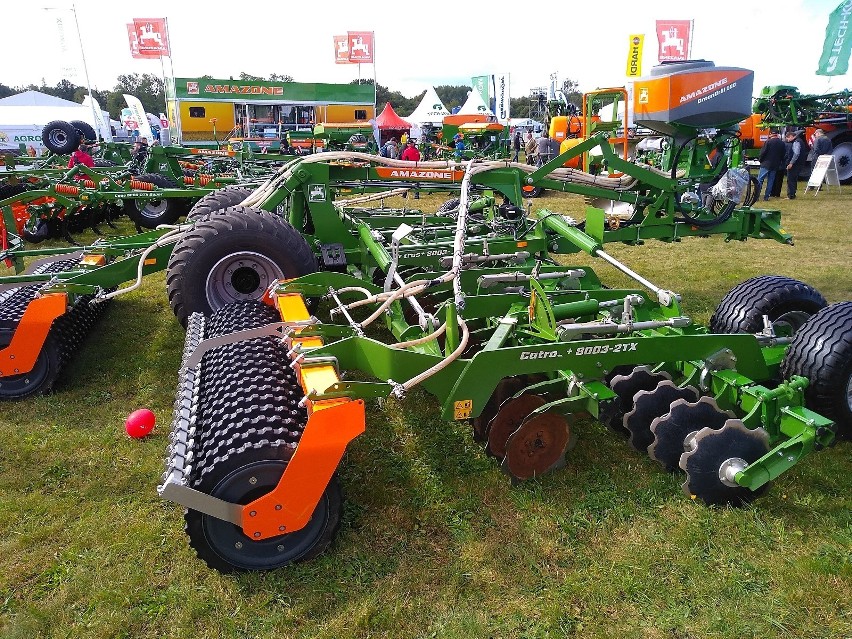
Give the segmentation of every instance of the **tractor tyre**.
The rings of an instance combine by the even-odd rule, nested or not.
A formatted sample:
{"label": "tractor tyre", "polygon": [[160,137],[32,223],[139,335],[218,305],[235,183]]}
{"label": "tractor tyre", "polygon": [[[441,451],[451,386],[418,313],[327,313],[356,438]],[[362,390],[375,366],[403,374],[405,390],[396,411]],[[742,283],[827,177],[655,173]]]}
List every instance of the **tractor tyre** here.
{"label": "tractor tyre", "polygon": [[92,126],[86,122],[82,121],[70,121],[69,124],[77,130],[81,137],[90,142],[96,142],[98,138],[97,134]]}
{"label": "tractor tyre", "polygon": [[69,154],[78,148],[80,141],[80,134],[74,126],[67,122],[57,120],[49,123],[41,130],[42,142],[47,149],[56,154]]}
{"label": "tractor tyre", "polygon": [[241,204],[246,197],[253,192],[252,188],[236,185],[232,185],[211,192],[205,195],[197,201],[187,215],[187,222],[196,221],[214,211]]}
{"label": "tractor tyre", "polygon": [[847,301],[831,305],[811,317],[796,334],[782,361],[781,372],[785,379],[793,375],[800,375],[808,378],[809,384],[805,390],[806,405],[810,409],[834,421],[837,427],[837,437],[852,440],[852,302]]}
{"label": "tractor tyre", "polygon": [[852,138],[848,134],[841,138],[835,138],[834,147],[831,153],[834,157],[838,178],[841,184],[845,185],[852,184]]}
{"label": "tractor tyre", "polygon": [[195,311],[206,315],[233,302],[255,299],[260,299],[274,280],[299,277],[317,271],[316,259],[304,237],[286,221],[273,213],[241,206],[232,206],[201,220],[177,242],[170,258],[167,270],[167,286],[170,305],[181,324],[185,326],[190,315]]}
{"label": "tractor tyre", "polygon": [[[186,209],[186,198],[161,198],[159,199],[143,200],[127,199],[124,210],[133,222],[144,228],[153,229],[162,224],[174,224]],[[163,189],[174,189],[178,186],[168,177],[157,174],[143,174],[134,179],[139,181],[149,183]]]}
{"label": "tractor tyre", "polygon": [[734,287],[721,301],[710,320],[710,330],[714,333],[758,333],[764,329],[763,315],[767,315],[777,334],[789,336],[794,335],[810,317],[827,306],[827,302],[816,289],[800,281],[785,276],[765,275],[751,278]]}

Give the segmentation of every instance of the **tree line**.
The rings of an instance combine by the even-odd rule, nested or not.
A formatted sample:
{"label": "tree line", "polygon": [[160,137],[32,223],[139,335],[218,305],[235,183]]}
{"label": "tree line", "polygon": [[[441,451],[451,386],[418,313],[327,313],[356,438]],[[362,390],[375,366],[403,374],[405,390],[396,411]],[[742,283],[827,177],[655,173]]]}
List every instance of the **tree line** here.
{"label": "tree line", "polygon": [[[113,90],[92,89],[92,94],[103,109],[109,112],[111,118],[119,119],[120,110],[126,106],[123,94],[134,95],[139,99],[146,111],[155,114],[165,111],[165,92],[162,78],[150,73],[119,74]],[[54,86],[48,86],[43,79],[41,85],[31,84],[24,86],[13,87],[0,82],[0,99],[28,90],[34,90],[60,98],[80,103],[88,92],[86,87],[76,85],[63,79]],[[420,102],[425,92],[411,98],[380,84],[376,84],[376,102],[379,113],[387,101],[401,117],[411,114]],[[441,85],[434,88],[444,104],[450,111],[464,104],[471,87],[464,85]],[[510,109],[513,117],[530,117],[534,109],[529,96],[510,98]],[[243,72],[230,80],[293,82],[292,76],[273,73],[269,78]],[[564,80],[562,89],[568,97],[569,101],[579,106],[581,95],[577,90],[577,83],[571,80]],[[352,80],[350,84],[364,83],[373,85],[373,79]],[[212,79],[212,75],[201,77]]]}

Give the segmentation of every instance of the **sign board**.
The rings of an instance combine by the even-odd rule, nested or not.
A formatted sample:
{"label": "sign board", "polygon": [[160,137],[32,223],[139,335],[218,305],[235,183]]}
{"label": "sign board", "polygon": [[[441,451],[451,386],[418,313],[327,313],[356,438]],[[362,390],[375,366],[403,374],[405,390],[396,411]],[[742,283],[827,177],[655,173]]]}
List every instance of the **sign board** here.
{"label": "sign board", "polygon": [[840,188],[840,183],[836,167],[834,155],[826,154],[818,157],[814,163],[813,167],[806,189],[806,191],[812,187],[816,189],[815,196],[823,183]]}

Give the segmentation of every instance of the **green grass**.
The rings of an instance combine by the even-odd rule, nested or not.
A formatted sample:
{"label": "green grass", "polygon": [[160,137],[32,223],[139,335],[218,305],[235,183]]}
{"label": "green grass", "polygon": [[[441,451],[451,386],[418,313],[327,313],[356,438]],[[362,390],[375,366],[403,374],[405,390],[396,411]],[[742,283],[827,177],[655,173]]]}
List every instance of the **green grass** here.
{"label": "green grass", "polygon": [[[472,439],[468,424],[441,422],[437,401],[418,390],[404,400],[369,405],[367,433],[353,443],[340,470],[347,501],[341,534],[328,553],[314,562],[260,575],[223,576],[206,568],[187,546],[180,509],[156,497],[183,336],[168,307],[161,274],[149,277],[141,289],[117,300],[68,366],[54,395],[1,405],[0,424],[0,635],[4,637],[191,638],[300,637],[593,637],[691,639],[714,637],[842,638],[852,636],[852,464],[848,443],[812,456],[777,480],[766,495],[744,510],[710,509],[686,499],[680,489],[681,476],[668,475],[591,420],[577,423],[578,443],[561,471],[515,488]],[[720,238],[690,239],[673,245],[608,246],[607,251],[656,283],[683,294],[686,313],[705,323],[727,289],[760,272],[792,275],[817,287],[831,302],[852,298],[849,274],[852,192],[826,193],[780,202],[786,229],[797,239],[794,248],[764,241],[725,244]],[[124,436],[123,419],[140,405],[154,409],[160,424],[151,437],[137,442]],[[534,204],[582,217],[582,202],[577,197],[543,198]],[[595,265],[603,281],[616,285],[628,283],[610,267]],[[590,259],[571,255],[566,262],[590,264]]]}

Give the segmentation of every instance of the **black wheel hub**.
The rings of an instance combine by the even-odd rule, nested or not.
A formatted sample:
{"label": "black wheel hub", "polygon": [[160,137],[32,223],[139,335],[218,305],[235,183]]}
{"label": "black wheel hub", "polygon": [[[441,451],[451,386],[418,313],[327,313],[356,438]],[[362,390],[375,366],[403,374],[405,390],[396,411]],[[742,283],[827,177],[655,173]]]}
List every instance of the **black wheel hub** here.
{"label": "black wheel hub", "polygon": [[[246,535],[241,528],[231,523],[209,516],[204,517],[203,530],[210,547],[223,559],[238,569],[249,570],[267,570],[283,566],[297,560],[311,550],[325,529],[329,515],[327,498],[324,494],[315,510],[312,518],[305,527],[295,532],[257,541]],[[286,464],[281,461],[261,461],[242,467],[222,479],[213,491],[211,495],[232,503],[246,504],[269,492],[278,484]]]}

